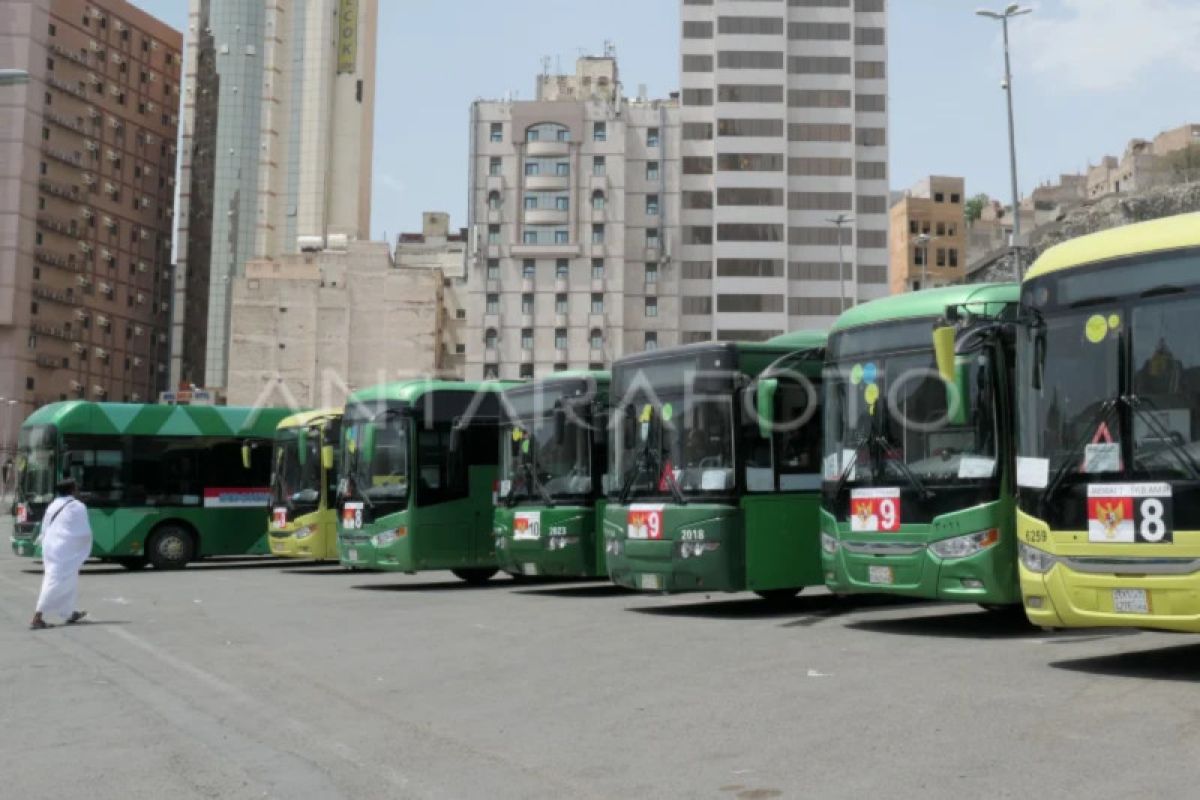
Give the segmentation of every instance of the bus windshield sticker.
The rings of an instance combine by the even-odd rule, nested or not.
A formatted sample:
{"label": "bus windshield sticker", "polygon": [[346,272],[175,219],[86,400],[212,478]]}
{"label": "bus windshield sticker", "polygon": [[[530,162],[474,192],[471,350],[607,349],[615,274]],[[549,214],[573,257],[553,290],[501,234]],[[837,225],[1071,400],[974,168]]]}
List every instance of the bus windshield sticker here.
{"label": "bus windshield sticker", "polygon": [[363,514],[364,502],[348,502],[343,506],[342,515],[342,527],[347,530],[355,530],[363,527]]}
{"label": "bus windshield sticker", "polygon": [[1088,486],[1087,512],[1089,541],[1103,543],[1172,543],[1173,506],[1171,485],[1164,483],[1142,483],[1138,484],[1092,484]]}
{"label": "bus windshield sticker", "polygon": [[855,532],[898,532],[901,524],[901,509],[900,490],[896,488],[870,488],[851,490],[851,511],[850,516],[851,530]]}
{"label": "bus windshield sticker", "polygon": [[207,508],[262,508],[270,504],[270,488],[242,488],[205,488],[203,494],[203,505]]}
{"label": "bus windshield sticker", "polygon": [[287,507],[275,507],[273,510],[273,524],[276,529],[283,529],[287,524]]}
{"label": "bus windshield sticker", "polygon": [[1017,482],[1018,486],[1026,488],[1043,489],[1047,487],[1049,480],[1049,460],[1044,458],[1026,457],[1017,456]]}
{"label": "bus windshield sticker", "polygon": [[1084,463],[1081,472],[1088,474],[1113,473],[1121,472],[1120,444],[1103,442],[1085,445]]}
{"label": "bus windshield sticker", "polygon": [[627,539],[658,540],[662,539],[662,523],[663,505],[634,504],[630,506],[627,515]]}
{"label": "bus windshield sticker", "polygon": [[514,517],[513,530],[513,538],[519,540],[534,540],[540,538],[540,512],[517,512]]}
{"label": "bus windshield sticker", "polygon": [[960,460],[958,474],[959,479],[984,479],[993,477],[995,471],[996,459],[979,456],[963,455]]}

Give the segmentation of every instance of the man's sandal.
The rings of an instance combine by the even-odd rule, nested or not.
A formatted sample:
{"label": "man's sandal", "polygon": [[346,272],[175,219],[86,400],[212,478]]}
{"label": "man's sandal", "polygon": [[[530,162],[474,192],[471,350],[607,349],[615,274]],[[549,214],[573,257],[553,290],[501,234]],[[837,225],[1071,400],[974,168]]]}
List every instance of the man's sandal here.
{"label": "man's sandal", "polygon": [[88,611],[76,611],[67,619],[65,624],[70,625],[74,625],[84,621],[88,616]]}

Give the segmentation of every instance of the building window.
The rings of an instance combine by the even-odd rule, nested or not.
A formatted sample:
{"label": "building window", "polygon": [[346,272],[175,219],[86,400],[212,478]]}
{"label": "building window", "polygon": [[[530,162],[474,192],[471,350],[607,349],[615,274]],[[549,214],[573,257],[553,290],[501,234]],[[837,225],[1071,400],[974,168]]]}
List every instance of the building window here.
{"label": "building window", "polygon": [[600,258],[593,258],[591,265],[591,275],[593,280],[604,280],[606,271],[604,260]]}
{"label": "building window", "polygon": [[658,147],[660,142],[660,131],[658,127],[647,128],[646,141],[647,147]]}
{"label": "building window", "polygon": [[50,23],[48,27],[48,32],[50,36],[56,36],[56,27],[54,23]]}
{"label": "building window", "polygon": [[496,329],[490,328],[485,331],[485,349],[490,350],[495,350],[498,342],[498,335]]}
{"label": "building window", "polygon": [[483,374],[485,380],[497,380],[499,376],[499,368],[497,364],[485,364]]}
{"label": "building window", "polygon": [[595,211],[604,211],[606,202],[604,192],[600,190],[595,190],[592,195],[592,206]]}
{"label": "building window", "polygon": [[956,193],[952,193],[950,196],[950,203],[954,204],[958,204],[961,202],[961,198],[960,194]]}
{"label": "building window", "polygon": [[592,244],[603,244],[605,240],[605,226],[602,224],[592,224]]}
{"label": "building window", "polygon": [[466,353],[466,348],[465,344],[459,343],[455,345],[455,355],[462,355]]}
{"label": "building window", "polygon": [[524,208],[527,210],[535,210],[538,205],[538,198],[534,195],[526,195],[524,199]]}
{"label": "building window", "polygon": [[607,139],[607,128],[605,122],[595,122],[593,125],[593,140],[597,142],[605,142]]}
{"label": "building window", "polygon": [[649,216],[657,216],[659,213],[659,198],[657,194],[651,194],[646,196],[646,214]]}
{"label": "building window", "polygon": [[554,240],[556,244],[568,244],[570,236],[569,231],[561,229],[559,230],[555,230],[554,235]]}
{"label": "building window", "polygon": [[559,293],[555,297],[555,313],[561,315],[567,315],[569,308],[568,295]]}
{"label": "building window", "polygon": [[591,314],[604,314],[604,298],[603,294],[597,293],[593,293],[591,296]]}
{"label": "building window", "polygon": [[925,264],[925,248],[919,246],[914,248],[914,265],[921,266]]}
{"label": "building window", "polygon": [[488,245],[496,245],[500,243],[500,225],[496,224],[490,224],[488,228]]}
{"label": "building window", "polygon": [[533,315],[534,311],[534,295],[527,293],[522,295],[521,302],[521,313],[524,315]]}
{"label": "building window", "polygon": [[936,252],[936,265],[939,267],[945,267],[947,264],[947,254],[945,248],[938,248]]}
{"label": "building window", "polygon": [[532,379],[534,376],[534,365],[530,363],[525,363],[520,365],[519,372],[519,378],[524,379]]}
{"label": "building window", "polygon": [[555,330],[555,348],[558,350],[566,350],[568,346],[568,338],[567,329],[560,328]]}
{"label": "building window", "polygon": [[457,320],[466,320],[466,310],[462,308],[458,308],[456,311],[455,316]]}
{"label": "building window", "polygon": [[943,203],[945,199],[944,193],[940,192],[935,192],[933,198],[935,203]]}
{"label": "building window", "polygon": [[524,259],[522,265],[522,278],[529,280],[533,280],[536,275],[536,262],[532,259]]}
{"label": "building window", "polygon": [[644,265],[645,275],[645,284],[656,284],[658,280],[658,269],[657,264],[648,262]]}
{"label": "building window", "polygon": [[592,329],[590,333],[590,347],[594,350],[602,350],[604,346],[603,332],[599,329]]}
{"label": "building window", "polygon": [[491,191],[488,196],[488,205],[490,210],[499,210],[501,205],[501,194],[497,191]]}
{"label": "building window", "polygon": [[528,351],[533,349],[533,333],[532,329],[526,328],[521,330],[521,348]]}
{"label": "building window", "polygon": [[486,267],[486,277],[488,281],[499,280],[500,274],[499,259],[488,259]]}
{"label": "building window", "polygon": [[569,211],[569,196],[557,196],[555,199],[555,205],[557,210],[562,211]]}
{"label": "building window", "polygon": [[645,300],[645,316],[649,318],[658,316],[658,305],[657,298],[651,297],[647,297]]}
{"label": "building window", "polygon": [[647,181],[655,181],[659,179],[660,171],[659,162],[655,161],[648,161],[646,164],[646,171],[645,173]]}
{"label": "building window", "polygon": [[653,331],[647,331],[644,335],[644,351],[654,351],[658,349],[658,339],[657,332]]}
{"label": "building window", "polygon": [[494,315],[499,313],[499,306],[500,302],[498,294],[488,294],[486,297],[486,313],[490,315]]}
{"label": "building window", "polygon": [[958,254],[958,250],[953,248],[948,251],[949,259],[949,267],[958,267],[959,263]]}
{"label": "building window", "polygon": [[660,245],[659,228],[647,228],[645,234],[645,246],[648,248],[658,248]]}
{"label": "building window", "polygon": [[490,126],[490,141],[494,143],[498,143],[503,141],[503,124],[498,122],[493,122]]}
{"label": "building window", "polygon": [[533,161],[527,161],[525,164],[525,176],[538,176],[540,169],[540,163]]}
{"label": "building window", "polygon": [[563,372],[567,371],[568,367],[567,363],[556,362],[553,367],[554,372]]}
{"label": "building window", "polygon": [[568,279],[569,275],[569,261],[566,259],[556,259],[556,278],[564,280]]}
{"label": "building window", "polygon": [[523,233],[523,244],[538,244],[538,232],[535,230],[525,230]]}
{"label": "building window", "polygon": [[602,177],[606,175],[606,160],[604,156],[595,156],[593,159],[593,175],[597,177]]}
{"label": "building window", "polygon": [[570,175],[570,167],[569,162],[556,162],[556,176],[565,177]]}

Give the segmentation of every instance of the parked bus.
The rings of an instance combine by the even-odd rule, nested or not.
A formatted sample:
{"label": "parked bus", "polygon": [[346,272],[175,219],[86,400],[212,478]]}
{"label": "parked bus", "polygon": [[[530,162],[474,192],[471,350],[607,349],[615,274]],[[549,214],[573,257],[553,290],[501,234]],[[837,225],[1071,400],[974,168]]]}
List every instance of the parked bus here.
{"label": "parked bus", "polygon": [[469,583],[482,584],[498,571],[492,521],[497,473],[499,397],[506,384],[496,382],[474,383],[415,380],[371,387],[352,394],[344,409],[340,472],[337,495],[339,556],[342,564],[351,568],[408,572],[447,569]]}
{"label": "parked bus", "polygon": [[[824,449],[821,551],[826,585],[837,594],[882,593],[979,604],[993,610],[1020,610],[1015,533],[1013,342],[1019,295],[1017,284],[991,284],[930,289],[875,300],[844,312],[831,329],[824,385]],[[934,327],[942,329],[940,353],[935,354]]]}
{"label": "parked bus", "polygon": [[1126,626],[1200,632],[1200,340],[1195,329],[1200,307],[1200,214],[1191,214],[1118,228],[1068,241],[1045,252],[1032,267],[1022,285],[1023,325],[1018,339],[1020,436],[1018,449],[1020,577],[1025,609],[1032,623],[1047,627]]}
{"label": "parked bus", "polygon": [[[152,563],[158,569],[180,569],[196,558],[221,555],[254,555],[268,553],[262,515],[268,504],[271,467],[270,443],[278,423],[292,412],[284,409],[122,404],[71,401],[47,405],[34,412],[23,424],[19,434],[16,518],[13,545],[15,554],[33,557],[41,554],[34,544],[43,514],[60,479],[72,478],[78,483],[94,535],[93,556],[135,570]],[[252,444],[250,463],[243,462],[243,446]]]}
{"label": "parked bus", "polygon": [[337,451],[340,441],[342,408],[330,408],[290,416],[282,421],[275,432],[268,528],[271,553],[277,556],[321,561],[338,560],[335,500],[337,472]]}
{"label": "parked bus", "polygon": [[494,517],[496,545],[500,566],[509,574],[529,576],[545,575],[586,578],[607,577],[601,523],[605,503],[601,483],[607,467],[607,416],[610,377],[608,372],[562,372],[533,383],[515,386],[504,391],[502,403],[504,421],[500,434],[500,468],[499,501]]}
{"label": "parked bus", "polygon": [[641,590],[663,592],[751,590],[769,599],[792,597],[805,586],[823,583],[818,544],[821,436],[818,407],[825,334],[799,331],[762,343],[703,343],[638,354],[621,359],[614,365],[608,502],[605,512],[605,544],[609,576],[618,585]]}

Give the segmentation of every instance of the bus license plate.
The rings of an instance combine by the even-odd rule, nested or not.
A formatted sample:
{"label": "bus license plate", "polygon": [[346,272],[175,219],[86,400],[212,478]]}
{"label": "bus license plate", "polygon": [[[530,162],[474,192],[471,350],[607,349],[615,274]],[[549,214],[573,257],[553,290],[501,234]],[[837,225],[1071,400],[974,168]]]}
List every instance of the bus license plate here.
{"label": "bus license plate", "polygon": [[888,566],[868,566],[868,580],[870,584],[877,585],[890,585],[894,583],[894,576],[892,567]]}
{"label": "bus license plate", "polygon": [[662,586],[661,576],[656,574],[641,574],[639,577],[639,585],[642,590],[649,590],[654,591],[661,590]]}
{"label": "bus license plate", "polygon": [[1113,610],[1118,613],[1141,614],[1146,614],[1150,613],[1149,601],[1147,591],[1143,589],[1113,589]]}
{"label": "bus license plate", "polygon": [[347,554],[348,556],[348,560],[353,561],[358,561],[358,554],[356,549],[349,549]]}
{"label": "bus license plate", "polygon": [[522,567],[522,571],[524,575],[533,577],[538,575],[538,566],[534,563],[524,563]]}

